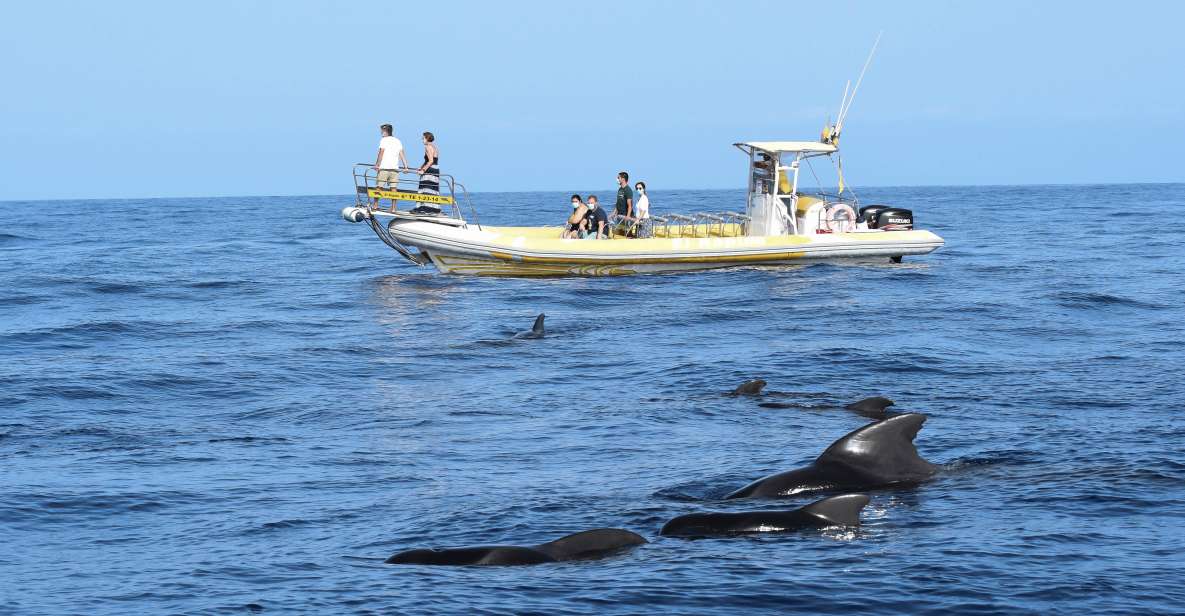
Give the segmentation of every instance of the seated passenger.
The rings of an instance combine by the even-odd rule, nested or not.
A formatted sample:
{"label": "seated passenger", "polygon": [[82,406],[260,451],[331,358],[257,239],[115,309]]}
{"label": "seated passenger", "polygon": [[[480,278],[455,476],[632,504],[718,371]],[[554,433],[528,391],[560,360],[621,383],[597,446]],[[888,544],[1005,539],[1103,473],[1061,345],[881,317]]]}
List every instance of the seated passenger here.
{"label": "seated passenger", "polygon": [[588,208],[584,203],[580,195],[574,193],[571,198],[572,212],[562,233],[560,238],[569,239],[577,239],[581,237],[586,217],[588,213]]}
{"label": "seated passenger", "polygon": [[598,198],[594,195],[589,195],[587,199],[588,205],[588,212],[586,215],[586,219],[588,226],[586,239],[607,239],[609,231],[609,223],[608,216],[604,210],[598,207]]}

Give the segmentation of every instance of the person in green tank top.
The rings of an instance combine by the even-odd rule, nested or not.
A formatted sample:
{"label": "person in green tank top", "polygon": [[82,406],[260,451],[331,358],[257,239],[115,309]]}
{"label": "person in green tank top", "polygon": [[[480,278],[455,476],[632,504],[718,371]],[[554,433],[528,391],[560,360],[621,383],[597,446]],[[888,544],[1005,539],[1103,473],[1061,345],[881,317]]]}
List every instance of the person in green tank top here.
{"label": "person in green tank top", "polygon": [[614,233],[625,235],[626,229],[631,228],[634,217],[634,196],[629,184],[629,175],[626,171],[622,171],[617,174],[617,180],[619,187],[617,193],[617,198],[615,206],[615,217],[617,220],[617,224],[614,229]]}

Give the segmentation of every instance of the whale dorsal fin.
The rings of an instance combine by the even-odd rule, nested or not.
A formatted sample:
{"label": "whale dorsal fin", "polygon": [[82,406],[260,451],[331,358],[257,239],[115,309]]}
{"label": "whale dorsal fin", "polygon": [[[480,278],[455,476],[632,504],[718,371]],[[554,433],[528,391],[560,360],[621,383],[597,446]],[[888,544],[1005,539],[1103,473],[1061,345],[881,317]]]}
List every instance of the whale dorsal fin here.
{"label": "whale dorsal fin", "polygon": [[575,560],[595,557],[611,552],[629,547],[647,543],[646,539],[635,533],[623,529],[603,528],[579,532],[548,543],[535,546],[535,549],[558,560]]}
{"label": "whale dorsal fin", "polygon": [[864,426],[842,437],[825,450],[816,461],[816,465],[838,465],[857,471],[867,478],[888,483],[903,481],[921,480],[933,474],[938,468],[919,456],[913,442],[926,419],[925,415],[915,413],[899,415]]}
{"label": "whale dorsal fin", "polygon": [[860,512],[870,501],[870,496],[863,494],[844,494],[823,499],[802,508],[803,512],[811,514],[837,526],[856,526],[860,524]]}
{"label": "whale dorsal fin", "polygon": [[544,324],[545,314],[541,314],[537,316],[532,328],[532,333],[538,335],[543,335],[545,332],[544,328]]}
{"label": "whale dorsal fin", "polygon": [[848,410],[867,412],[883,413],[887,407],[895,405],[893,401],[884,397],[878,396],[866,398],[857,402],[846,405],[844,408]]}

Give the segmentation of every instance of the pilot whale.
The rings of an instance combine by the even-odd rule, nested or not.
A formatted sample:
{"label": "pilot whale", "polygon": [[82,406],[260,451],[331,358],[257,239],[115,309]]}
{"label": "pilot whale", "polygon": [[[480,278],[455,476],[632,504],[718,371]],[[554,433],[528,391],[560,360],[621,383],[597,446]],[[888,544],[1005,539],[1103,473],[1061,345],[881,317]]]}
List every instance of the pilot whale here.
{"label": "pilot whale", "polygon": [[754,379],[743,383],[727,395],[733,396],[748,395],[754,396],[759,395],[767,383],[761,379]]}
{"label": "pilot whale", "polygon": [[545,314],[539,314],[535,320],[531,330],[519,332],[515,334],[514,338],[519,339],[534,339],[543,338],[545,335],[545,330],[544,326]]}
{"label": "pilot whale", "polygon": [[730,499],[752,497],[781,497],[807,492],[834,490],[860,490],[899,484],[917,483],[928,479],[937,472],[939,467],[919,457],[913,441],[926,419],[924,414],[902,414],[869,424],[846,435],[833,443],[812,463],[805,467],[762,478],[726,496]]}
{"label": "pilot whale", "polygon": [[853,411],[860,415],[875,419],[883,419],[888,416],[887,407],[895,405],[893,401],[887,398],[879,396],[866,398],[857,402],[849,404],[844,407],[847,410]]}
{"label": "pilot whale", "polygon": [[566,561],[599,559],[648,542],[636,533],[621,529],[604,528],[579,532],[548,543],[532,546],[482,546],[441,549],[414,549],[394,554],[386,560],[386,564],[406,564],[456,566],[475,565],[496,566],[541,564]]}
{"label": "pilot whale", "polygon": [[833,526],[859,526],[859,513],[870,501],[869,495],[861,494],[844,494],[823,499],[795,510],[781,511],[755,511],[735,513],[699,513],[679,516],[666,523],[660,531],[661,536],[706,537],[775,532],[787,532],[810,528],[821,528]]}

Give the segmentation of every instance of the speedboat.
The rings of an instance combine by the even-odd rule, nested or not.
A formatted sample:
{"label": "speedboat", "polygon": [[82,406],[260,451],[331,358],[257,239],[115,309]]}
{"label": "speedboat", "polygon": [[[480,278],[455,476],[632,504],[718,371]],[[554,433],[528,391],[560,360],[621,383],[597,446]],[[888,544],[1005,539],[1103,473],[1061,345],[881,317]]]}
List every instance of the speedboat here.
{"label": "speedboat", "polygon": [[[916,228],[912,210],[880,204],[861,205],[844,183],[838,152],[838,127],[827,126],[820,141],[750,141],[733,144],[748,157],[748,191],[743,207],[726,211],[661,214],[643,220],[621,219],[610,221],[614,232],[609,239],[562,238],[563,226],[490,226],[480,224],[466,188],[449,175],[441,174],[441,194],[422,194],[415,189],[419,179],[414,170],[399,170],[398,181],[380,187],[372,165],[354,165],[356,202],[341,212],[347,221],[367,224],[383,242],[416,265],[432,264],[443,273],[514,276],[620,275],[673,272],[742,266],[773,266],[834,259],[888,259],[899,263],[903,257],[928,254],[945,244],[942,238],[930,231]],[[839,194],[811,193],[799,189],[800,167],[816,157],[831,157],[839,174]]]}
{"label": "speedboat", "polygon": [[[482,226],[465,187],[449,175],[440,175],[441,193],[425,194],[417,189],[419,177],[413,169],[399,169],[397,181],[380,184],[372,165],[354,165],[355,204],[342,209],[342,216],[349,222],[366,223],[382,241],[411,262],[423,266],[431,263],[444,273],[519,276],[616,275],[674,272],[743,266],[776,266],[817,260],[886,258],[899,264],[903,257],[927,254],[944,245],[943,239],[931,231],[916,228],[912,210],[880,204],[861,205],[853,192],[845,186],[839,143],[844,121],[879,43],[879,35],[853,89],[848,81],[834,125],[828,120],[818,141],[747,141],[733,144],[748,158],[747,190],[743,209],[687,213],[665,213],[640,220],[623,216],[611,221],[610,239],[581,239],[564,237],[564,227]],[[826,156],[834,165],[838,181],[836,194],[800,190],[800,169],[805,164],[815,176],[811,160]],[[399,204],[418,204],[406,210],[398,209]],[[391,203],[387,210],[380,206],[384,199]],[[653,211],[663,204],[650,204]]]}

